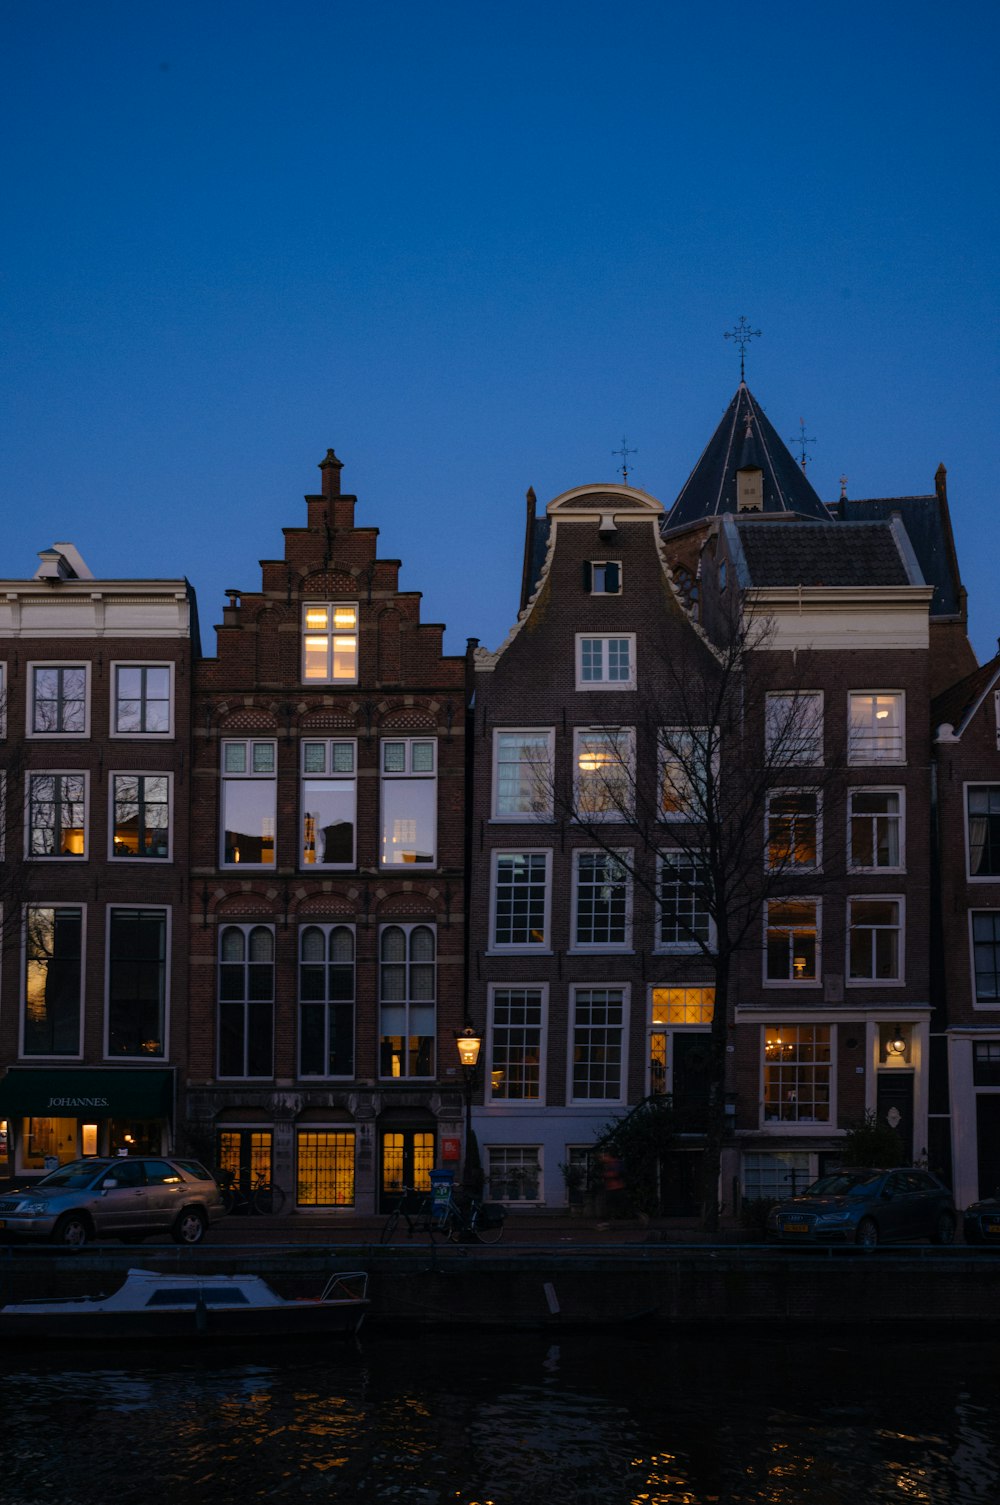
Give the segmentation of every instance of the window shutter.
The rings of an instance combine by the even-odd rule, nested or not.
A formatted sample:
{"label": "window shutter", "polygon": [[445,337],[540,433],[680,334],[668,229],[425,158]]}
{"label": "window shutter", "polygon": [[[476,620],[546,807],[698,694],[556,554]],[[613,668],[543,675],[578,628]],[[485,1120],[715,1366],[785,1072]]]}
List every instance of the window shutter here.
{"label": "window shutter", "polygon": [[583,566],[583,590],[588,593],[592,591],[592,564],[588,561],[584,561]]}
{"label": "window shutter", "polygon": [[605,589],[607,593],[619,593],[621,588],[620,577],[620,566],[616,563],[608,563],[605,567]]}

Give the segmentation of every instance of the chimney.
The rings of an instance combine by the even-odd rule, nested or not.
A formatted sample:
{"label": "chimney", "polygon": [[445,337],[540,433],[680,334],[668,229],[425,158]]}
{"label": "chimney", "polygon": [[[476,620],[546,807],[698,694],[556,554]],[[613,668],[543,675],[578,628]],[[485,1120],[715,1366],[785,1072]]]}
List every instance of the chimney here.
{"label": "chimney", "polygon": [[331,447],[327,452],[325,459],[319,465],[322,475],[322,495],[327,498],[332,498],[340,495],[340,475],[343,465],[336,456],[334,451]]}

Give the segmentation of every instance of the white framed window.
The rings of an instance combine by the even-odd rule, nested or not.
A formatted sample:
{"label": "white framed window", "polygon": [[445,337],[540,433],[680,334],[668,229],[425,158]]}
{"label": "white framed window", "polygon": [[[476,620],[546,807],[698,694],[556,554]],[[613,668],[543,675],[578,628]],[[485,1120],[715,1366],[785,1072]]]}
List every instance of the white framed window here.
{"label": "white framed window", "polygon": [[490,1199],[504,1202],[539,1202],[541,1194],[542,1174],[542,1150],[540,1145],[524,1145],[508,1146],[486,1145],[486,1166]]}
{"label": "white framed window", "polygon": [[636,634],[600,635],[576,634],[576,688],[590,690],[634,690],[636,686]]}
{"label": "white framed window", "polygon": [[26,855],[32,859],[52,859],[62,861],[84,861],[88,857],[87,838],[88,774],[80,771],[31,771],[26,775],[27,793],[27,808]]}
{"label": "white framed window", "polygon": [[82,1051],[83,960],[85,953],[85,908],[81,905],[27,905],[24,912],[24,953],[21,1053],[26,1057],[66,1056],[78,1058]]}
{"label": "white framed window", "polygon": [[436,740],[427,738],[384,739],[380,745],[381,765],[382,835],[380,866],[385,867],[413,864],[428,867],[436,866],[437,801]]}
{"label": "white framed window", "polygon": [[357,748],[355,740],[346,739],[309,739],[302,742],[301,751],[301,779],[302,843],[300,861],[303,867],[352,868],[356,865]]}
{"label": "white framed window", "polygon": [[380,971],[380,1077],[393,1079],[434,1077],[435,1069],[436,1010],[436,932],[433,926],[425,924],[394,924],[383,926],[379,939]]}
{"label": "white framed window", "polygon": [[551,820],[554,803],[553,773],[554,735],[552,727],[526,729],[497,729],[494,734],[494,778],[493,819],[507,821]]}
{"label": "white framed window", "polygon": [[891,788],[849,788],[848,793],[848,868],[853,871],[903,871],[905,864],[904,835],[904,790]]}
{"label": "white framed window", "polygon": [[274,926],[264,924],[224,924],[219,935],[218,1028],[220,1078],[251,1079],[273,1077],[273,1062],[275,954]]}
{"label": "white framed window", "polygon": [[106,1054],[109,1059],[165,1059],[168,1053],[167,1024],[169,989],[169,958],[170,912],[167,908],[113,905],[107,911],[107,977]]}
{"label": "white framed window", "polygon": [[765,701],[765,750],[769,766],[775,769],[822,764],[823,759],[823,693],[819,691],[776,691],[767,693]]}
{"label": "white framed window", "polygon": [[494,852],[491,891],[491,950],[547,950],[550,944],[549,935],[551,851],[546,851]]}
{"label": "white framed window", "polygon": [[28,663],[28,700],[27,725],[29,737],[85,738],[89,736],[89,665],[84,663]]}
{"label": "white framed window", "polygon": [[709,1081],[710,1065],[706,1035],[714,1019],[715,989],[710,986],[654,986],[650,991],[650,1020],[648,1058],[648,1091],[654,1095],[673,1094],[679,1106],[691,1106],[694,1095],[703,1099]]}
{"label": "white framed window", "polygon": [[903,981],[903,900],[896,897],[887,898],[880,895],[848,898],[848,983],[897,983]]}
{"label": "white framed window", "polygon": [[900,691],[857,691],[849,693],[849,727],[848,762],[855,765],[900,764],[905,762],[904,694]]}
{"label": "white framed window", "polygon": [[967,849],[968,871],[970,879],[1000,879],[1000,784],[967,785],[966,792],[967,814]]}
{"label": "white framed window", "polygon": [[582,822],[628,819],[635,803],[634,779],[635,769],[634,728],[578,728],[574,733],[574,806],[576,818]]}
{"label": "white framed window", "polygon": [[771,791],[767,797],[766,822],[766,867],[773,871],[817,871],[821,865],[821,815],[820,798],[816,790],[781,790]]}
{"label": "white framed window", "polygon": [[354,684],[358,679],[358,642],[359,614],[357,603],[310,602],[303,605],[302,662],[302,678],[307,683]]}
{"label": "white framed window", "polygon": [[308,924],[299,928],[299,1070],[302,1077],[349,1078],[354,1076],[355,1006],[355,936],[353,927],[342,924]]}
{"label": "white framed window", "polygon": [[274,867],[275,859],[275,838],[277,803],[276,741],[251,739],[227,740],[222,743],[221,803],[222,823],[222,866]]}
{"label": "white framed window", "polygon": [[746,1152],[742,1158],[742,1195],[747,1201],[760,1200],[776,1201],[799,1195],[815,1177],[813,1168],[814,1158],[808,1151],[796,1151],[772,1152]]}
{"label": "white framed window", "polygon": [[486,1081],[488,1101],[539,1106],[545,1102],[545,1039],[547,1000],[547,986],[530,984],[516,987],[492,985],[489,994],[489,1049]]}
{"label": "white framed window", "polygon": [[763,1050],[762,1077],[763,1123],[767,1126],[827,1125],[832,1122],[833,1051],[830,1025],[786,1024],[764,1026],[761,1033]]}
{"label": "white framed window", "polygon": [[1000,1009],[1000,910],[970,911],[970,933],[972,952],[972,970],[975,1006]]}
{"label": "white framed window", "polygon": [[110,777],[110,857],[117,862],[135,860],[168,862],[171,858],[171,833],[172,775],[168,773],[112,773]]}
{"label": "white framed window", "polygon": [[660,818],[664,820],[698,821],[705,818],[710,800],[710,783],[718,779],[719,763],[718,739],[708,727],[664,726],[660,731],[658,753]]}
{"label": "white framed window", "polygon": [[715,926],[710,914],[707,889],[708,877],[705,861],[700,854],[666,849],[658,855],[658,875],[655,949],[676,952],[697,952],[706,947],[715,948]]}
{"label": "white framed window", "polygon": [[812,898],[769,899],[765,904],[765,951],[764,982],[769,985],[818,985],[820,977],[820,901]]}
{"label": "white framed window", "polygon": [[111,710],[111,737],[136,737],[167,738],[173,735],[174,713],[174,666],[168,663],[114,662],[111,666],[113,692]]}
{"label": "white framed window", "polygon": [[628,1004],[628,986],[571,987],[570,1101],[577,1102],[619,1103],[626,1100],[626,1083]]}
{"label": "white framed window", "polygon": [[584,590],[591,594],[600,595],[620,595],[622,591],[622,565],[620,561],[586,561],[583,566],[584,578]]}
{"label": "white framed window", "polygon": [[631,948],[631,895],[632,885],[628,851],[614,852],[576,850],[573,855],[572,950],[622,951]]}

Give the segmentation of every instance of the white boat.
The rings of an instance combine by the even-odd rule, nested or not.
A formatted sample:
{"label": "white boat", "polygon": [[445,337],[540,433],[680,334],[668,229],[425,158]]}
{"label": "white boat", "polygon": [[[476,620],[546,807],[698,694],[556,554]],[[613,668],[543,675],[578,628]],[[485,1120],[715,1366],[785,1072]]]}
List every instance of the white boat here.
{"label": "white boat", "polygon": [[145,1269],[132,1269],[115,1293],[90,1297],[32,1299],[0,1307],[0,1338],[26,1337],[72,1341],[171,1338],[219,1338],[355,1335],[368,1308],[366,1271],[332,1273],[319,1297],[287,1299],[280,1296],[258,1275],[161,1274]]}

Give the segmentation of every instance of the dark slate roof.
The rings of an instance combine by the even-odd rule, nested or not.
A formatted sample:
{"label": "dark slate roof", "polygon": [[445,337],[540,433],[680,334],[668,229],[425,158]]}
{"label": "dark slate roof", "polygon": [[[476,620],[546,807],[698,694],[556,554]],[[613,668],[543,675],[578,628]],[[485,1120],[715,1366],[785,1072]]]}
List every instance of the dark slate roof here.
{"label": "dark slate roof", "polygon": [[937,727],[948,722],[958,733],[965,729],[963,725],[968,715],[986,692],[990,690],[1000,674],[1000,655],[998,655],[934,698],[932,705],[932,727]]}
{"label": "dark slate roof", "polygon": [[749,466],[759,467],[763,475],[763,504],[765,513],[792,513],[826,521],[830,514],[746,386],[742,381],[724,416],[666,518],[664,530],[685,526],[722,513],[737,513],[736,471]]}
{"label": "dark slate roof", "polygon": [[758,587],[800,585],[838,587],[890,586],[918,584],[901,554],[890,523],[817,523],[797,521],[780,522],[745,516],[735,519],[751,585]]}
{"label": "dark slate roof", "polygon": [[934,586],[930,615],[958,615],[961,609],[960,594],[961,587],[950,532],[950,524],[943,512],[939,496],[933,495],[858,500],[844,498],[832,507],[834,515],[846,521],[871,521],[888,518],[894,513],[900,514],[927,584]]}

